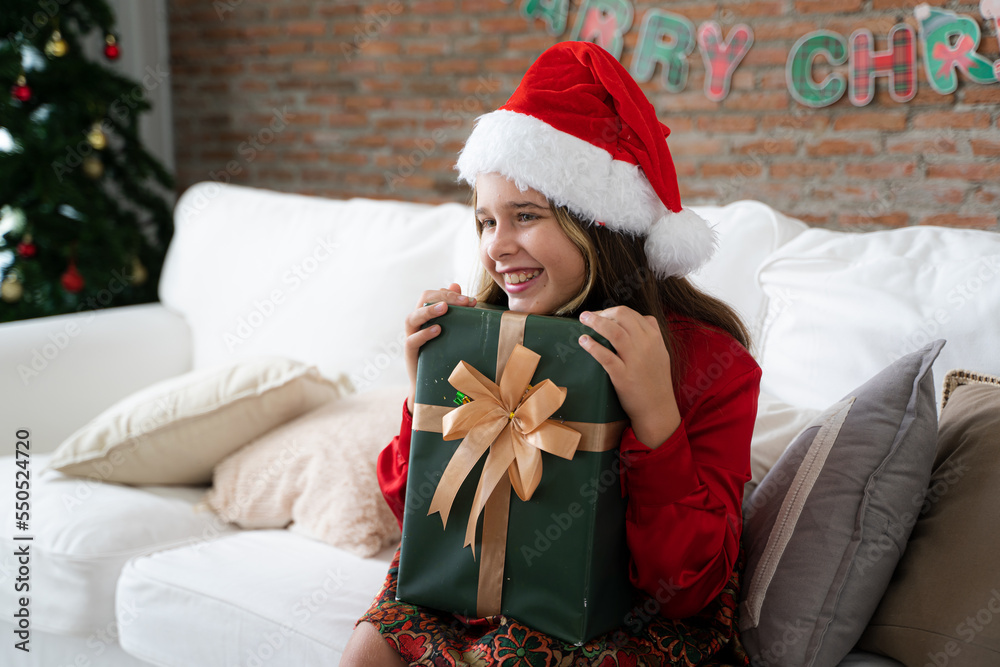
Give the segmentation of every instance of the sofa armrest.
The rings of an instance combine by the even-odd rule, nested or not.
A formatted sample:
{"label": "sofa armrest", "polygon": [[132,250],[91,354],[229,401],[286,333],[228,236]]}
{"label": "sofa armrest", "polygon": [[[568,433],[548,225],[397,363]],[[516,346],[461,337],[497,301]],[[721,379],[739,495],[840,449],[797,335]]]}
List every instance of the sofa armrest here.
{"label": "sofa armrest", "polygon": [[53,451],[66,437],[120,399],[157,381],[189,371],[192,367],[191,333],[183,318],[159,303],[153,303],[0,324],[0,452],[11,453],[17,429],[29,429],[33,453]]}

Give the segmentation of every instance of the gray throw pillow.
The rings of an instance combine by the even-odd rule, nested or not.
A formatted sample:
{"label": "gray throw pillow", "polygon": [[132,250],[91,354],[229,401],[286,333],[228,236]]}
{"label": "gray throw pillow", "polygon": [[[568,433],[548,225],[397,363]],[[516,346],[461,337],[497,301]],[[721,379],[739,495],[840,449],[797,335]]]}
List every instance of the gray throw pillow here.
{"label": "gray throw pillow", "polygon": [[898,360],[820,415],[790,446],[744,505],[743,543],[747,558],[740,608],[742,638],[753,663],[771,667],[831,667],[837,665],[856,644],[885,591],[923,503],[936,452],[937,416],[932,365],[945,342],[940,340]]}

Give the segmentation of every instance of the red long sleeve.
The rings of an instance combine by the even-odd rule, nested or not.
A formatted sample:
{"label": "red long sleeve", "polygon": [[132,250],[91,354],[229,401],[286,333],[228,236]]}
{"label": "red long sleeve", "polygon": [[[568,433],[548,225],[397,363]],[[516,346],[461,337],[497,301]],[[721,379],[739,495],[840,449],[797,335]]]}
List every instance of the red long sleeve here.
{"label": "red long sleeve", "polygon": [[653,596],[660,604],[659,613],[672,618],[683,618],[697,613],[719,594],[730,576],[738,556],[741,527],[742,486],[750,479],[749,448],[757,407],[761,371],[751,356],[728,335],[688,320],[670,323],[676,347],[684,356],[684,376],[674,386],[683,424],[655,450],[643,445],[628,428],[621,443],[624,484],[629,497],[627,515],[627,539],[632,557],[630,576],[633,584]]}
{"label": "red long sleeve", "polygon": [[402,525],[412,426],[412,417],[407,408],[404,399],[402,410],[402,421],[399,435],[395,436],[388,446],[381,451],[377,463],[377,477],[380,488],[390,508],[395,515],[401,527]]}

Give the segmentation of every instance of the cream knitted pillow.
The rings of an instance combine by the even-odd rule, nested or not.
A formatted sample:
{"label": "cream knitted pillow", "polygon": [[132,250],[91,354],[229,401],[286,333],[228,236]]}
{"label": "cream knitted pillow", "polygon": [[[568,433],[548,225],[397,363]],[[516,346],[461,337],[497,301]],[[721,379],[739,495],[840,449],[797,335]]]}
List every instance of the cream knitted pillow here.
{"label": "cream knitted pillow", "polygon": [[213,485],[203,501],[224,519],[245,528],[284,528],[323,541],[363,557],[371,556],[399,539],[400,534],[397,521],[385,502],[377,483],[376,462],[379,453],[399,431],[402,403],[406,395],[405,386],[395,386],[346,397],[318,408],[267,433],[220,462],[214,470]]}

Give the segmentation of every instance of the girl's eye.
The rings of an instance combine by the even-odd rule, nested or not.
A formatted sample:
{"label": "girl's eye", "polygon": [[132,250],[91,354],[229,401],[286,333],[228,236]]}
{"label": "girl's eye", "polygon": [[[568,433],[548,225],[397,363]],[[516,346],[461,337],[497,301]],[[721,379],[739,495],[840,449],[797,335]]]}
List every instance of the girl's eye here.
{"label": "girl's eye", "polygon": [[491,219],[487,219],[479,221],[480,226],[485,229],[486,228],[490,228],[496,225],[495,221]]}
{"label": "girl's eye", "polygon": [[536,215],[528,213],[519,213],[518,217],[519,221],[525,222],[530,221],[537,219]]}

